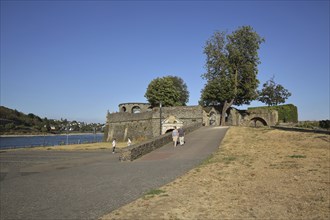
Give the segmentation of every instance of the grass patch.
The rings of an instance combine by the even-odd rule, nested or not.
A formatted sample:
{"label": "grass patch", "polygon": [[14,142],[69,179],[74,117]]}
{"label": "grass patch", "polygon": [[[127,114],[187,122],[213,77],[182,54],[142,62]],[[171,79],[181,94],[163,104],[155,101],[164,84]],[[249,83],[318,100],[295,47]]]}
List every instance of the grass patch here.
{"label": "grass patch", "polygon": [[236,157],[232,156],[227,156],[223,157],[222,161],[223,160],[225,164],[228,164],[237,159]]}
{"label": "grass patch", "polygon": [[306,158],[306,156],[304,155],[291,155],[287,157],[294,158]]}
{"label": "grass patch", "polygon": [[214,155],[211,155],[209,156],[200,163],[200,167],[201,166],[209,164],[214,163],[214,160],[211,159],[214,159]]}
{"label": "grass patch", "polygon": [[195,171],[197,173],[199,173],[201,171],[200,168],[196,168]]}
{"label": "grass patch", "polygon": [[168,194],[164,194],[166,191],[158,189],[153,189],[151,190],[144,195],[143,199],[150,199],[156,196],[157,195],[159,195],[161,197],[169,196]]}

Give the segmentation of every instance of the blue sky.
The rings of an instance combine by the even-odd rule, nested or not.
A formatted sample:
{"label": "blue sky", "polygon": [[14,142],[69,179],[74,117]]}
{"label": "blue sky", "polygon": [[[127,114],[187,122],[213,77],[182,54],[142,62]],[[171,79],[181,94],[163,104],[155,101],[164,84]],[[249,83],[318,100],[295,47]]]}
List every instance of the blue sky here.
{"label": "blue sky", "polygon": [[[275,75],[275,82],[287,88],[293,95],[286,101],[298,107],[299,120],[329,120],[329,1],[183,1],[5,1],[1,0],[1,105],[26,113],[32,113],[42,117],[105,123],[107,111],[118,111],[118,104],[128,102],[147,102],[144,96],[148,84],[155,78],[170,75],[180,76],[187,84],[190,94],[189,105],[197,105],[200,97],[200,92],[206,82],[200,77],[205,71],[205,56],[202,51],[206,41],[217,31],[226,31],[231,32],[244,25],[251,25],[256,32],[266,40],[259,51],[260,61],[258,78],[261,86],[265,82]],[[261,106],[265,104],[254,101],[250,106]],[[241,110],[249,106],[240,106]]]}

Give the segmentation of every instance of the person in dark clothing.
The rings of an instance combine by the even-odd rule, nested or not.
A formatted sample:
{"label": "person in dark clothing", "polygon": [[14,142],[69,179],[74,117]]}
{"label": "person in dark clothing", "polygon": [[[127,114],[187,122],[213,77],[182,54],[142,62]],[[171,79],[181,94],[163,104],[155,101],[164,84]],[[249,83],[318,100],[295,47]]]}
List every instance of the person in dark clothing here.
{"label": "person in dark clothing", "polygon": [[179,136],[179,141],[181,146],[184,145],[184,137],[185,133],[183,128],[179,128],[178,130]]}

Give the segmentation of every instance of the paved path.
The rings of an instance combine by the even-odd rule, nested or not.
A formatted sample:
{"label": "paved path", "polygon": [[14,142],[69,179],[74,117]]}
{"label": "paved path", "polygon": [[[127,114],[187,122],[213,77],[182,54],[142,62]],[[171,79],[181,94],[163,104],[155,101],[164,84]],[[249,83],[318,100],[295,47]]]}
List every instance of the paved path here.
{"label": "paved path", "polygon": [[108,150],[100,151],[58,152],[54,151],[16,151],[0,153],[1,172],[0,187],[0,219],[71,219],[97,219],[110,212],[142,196],[149,191],[172,181],[199,164],[217,149],[227,130],[226,128],[214,127],[203,127],[185,136],[187,144],[174,148],[170,143],[132,162],[118,162],[119,154],[111,154]]}

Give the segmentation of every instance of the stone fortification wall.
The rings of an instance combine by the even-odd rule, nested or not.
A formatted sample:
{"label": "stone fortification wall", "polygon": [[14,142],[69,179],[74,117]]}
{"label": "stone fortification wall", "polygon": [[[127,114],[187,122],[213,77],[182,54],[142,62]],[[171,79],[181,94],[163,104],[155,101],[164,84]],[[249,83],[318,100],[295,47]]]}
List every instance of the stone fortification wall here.
{"label": "stone fortification wall", "polygon": [[[252,126],[257,124],[258,122],[265,126],[274,126],[277,124],[278,120],[278,111],[274,110],[260,109],[256,109],[252,110],[247,110],[250,120],[250,124],[249,122],[248,126]],[[263,121],[267,123],[265,125],[262,120],[265,120]]]}
{"label": "stone fortification wall", "polygon": [[126,112],[109,113],[107,115],[107,122],[110,123],[124,122],[133,121],[145,120],[149,120],[153,117],[153,113],[150,111],[151,112],[146,112],[133,114]]}
{"label": "stone fortification wall", "polygon": [[149,111],[151,106],[150,105],[149,103],[142,103],[132,102],[130,103],[122,103],[118,105],[119,109],[119,113],[120,112],[134,113],[134,109],[140,112],[144,112]]}
{"label": "stone fortification wall", "polygon": [[[182,121],[184,121],[183,122],[185,126],[190,124],[198,122],[202,123],[203,121],[203,108],[200,106],[180,106],[178,107],[168,107],[162,108],[162,119],[164,119],[172,115],[173,115]],[[156,113],[155,115],[154,113],[154,117],[157,117]]]}
{"label": "stone fortification wall", "polygon": [[[188,125],[196,123],[196,122],[201,123],[203,122],[203,110],[201,106],[179,106],[177,107],[163,107],[161,111],[162,111],[161,118],[162,121],[169,117],[170,116],[174,116],[183,122],[184,126],[188,126]],[[153,137],[157,137],[160,133],[160,111],[159,107],[157,107],[153,109],[152,123],[153,131]]]}
{"label": "stone fortification wall", "polygon": [[115,113],[109,114],[108,112],[107,119],[107,129],[108,133],[106,135],[105,140],[110,141],[115,138],[119,141],[126,141],[129,136],[132,139],[145,139],[155,137],[153,136],[152,118],[153,112],[146,112],[135,114],[124,112],[118,112],[120,113]]}
{"label": "stone fortification wall", "polygon": [[273,126],[277,124],[278,120],[278,113],[276,110],[264,109],[243,110],[238,110],[234,108],[231,108],[227,123],[228,125],[237,126]]}
{"label": "stone fortification wall", "polygon": [[[196,122],[201,123],[203,122],[203,110],[201,106],[181,106],[177,107],[162,107],[160,115],[160,108],[156,107],[145,112],[137,113],[122,112],[107,114],[107,133],[104,138],[107,141],[111,141],[114,137],[119,141],[126,141],[129,136],[132,139],[148,139],[159,136],[161,127],[160,122],[164,120],[170,116],[174,116],[183,122],[184,126],[187,126]],[[136,104],[126,104],[119,105],[121,106],[125,106],[129,109]]]}
{"label": "stone fortification wall", "polygon": [[[121,150],[121,154],[119,158],[120,161],[132,161],[156,149],[161,147],[166,144],[171,142],[172,140],[172,133],[168,133],[154,138],[150,140],[143,142],[139,144],[133,145],[129,147],[124,148]],[[186,134],[191,132],[201,127],[203,123],[196,122],[198,123],[191,124],[188,126],[184,126],[185,132]]]}

